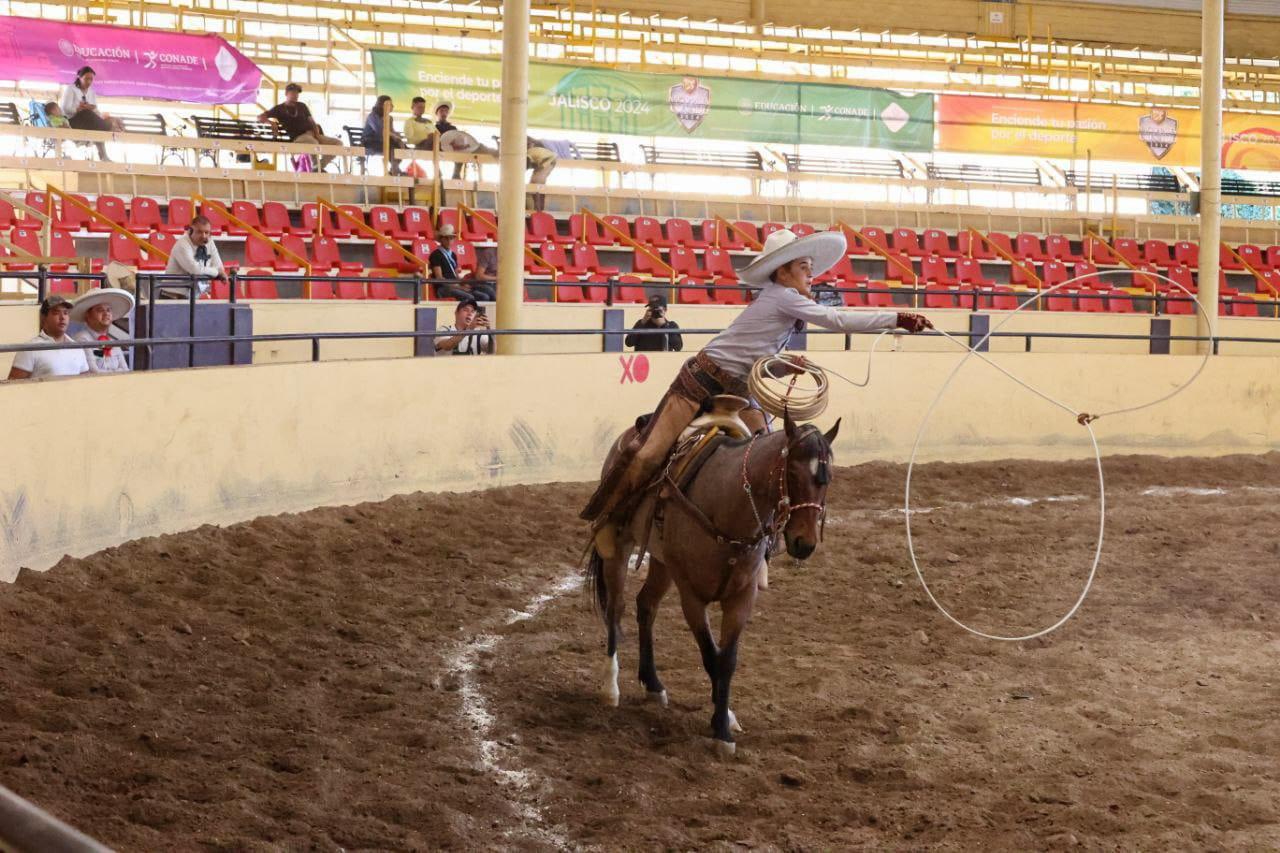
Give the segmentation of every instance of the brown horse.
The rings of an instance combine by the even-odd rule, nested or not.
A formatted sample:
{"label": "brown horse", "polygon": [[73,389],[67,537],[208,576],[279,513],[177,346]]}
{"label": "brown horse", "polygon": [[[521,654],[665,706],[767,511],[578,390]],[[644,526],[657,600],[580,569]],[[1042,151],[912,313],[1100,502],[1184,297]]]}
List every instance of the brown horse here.
{"label": "brown horse", "polygon": [[[712,733],[721,756],[732,756],[736,748],[732,732],[741,730],[729,706],[730,684],[735,669],[740,634],[749,622],[757,594],[757,578],[779,530],[784,534],[787,553],[800,560],[811,555],[820,541],[825,509],[825,495],[832,476],[832,447],[840,422],[824,435],[815,425],[798,426],[787,416],[784,431],[724,442],[712,452],[682,493],[668,482],[665,492],[649,493],[620,533],[617,554],[606,560],[593,547],[588,560],[588,588],[593,590],[607,630],[607,656],[602,691],[606,704],[619,704],[617,648],[625,606],[626,576],[633,550],[642,546],[649,553],[649,573],[636,599],[639,634],[639,678],[650,698],[666,705],[668,695],[656,672],[653,648],[653,627],[659,602],[674,582],[678,590],[685,619],[697,642],[712,686]],[[719,644],[713,637],[707,610],[710,603],[719,602],[722,614]],[[614,445],[614,453],[635,435],[631,429]]]}

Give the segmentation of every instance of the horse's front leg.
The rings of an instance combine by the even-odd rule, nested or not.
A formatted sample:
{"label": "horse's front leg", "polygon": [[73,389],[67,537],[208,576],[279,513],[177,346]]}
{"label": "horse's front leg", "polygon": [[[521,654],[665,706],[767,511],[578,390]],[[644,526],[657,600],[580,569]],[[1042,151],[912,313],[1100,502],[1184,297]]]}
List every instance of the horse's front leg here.
{"label": "horse's front leg", "polygon": [[650,699],[659,702],[662,706],[667,706],[667,693],[663,684],[657,675],[654,657],[653,628],[659,603],[672,584],[671,576],[665,564],[656,560],[650,555],[648,576],[636,599],[636,604],[639,640],[639,679],[644,686]]}
{"label": "horse's front leg", "polygon": [[725,757],[732,756],[736,749],[732,732],[742,731],[730,707],[730,686],[736,667],[739,642],[742,632],[749,623],[757,593],[757,584],[751,581],[721,603],[722,611],[721,639],[716,666],[714,697],[715,705],[712,721],[713,732],[720,754]]}

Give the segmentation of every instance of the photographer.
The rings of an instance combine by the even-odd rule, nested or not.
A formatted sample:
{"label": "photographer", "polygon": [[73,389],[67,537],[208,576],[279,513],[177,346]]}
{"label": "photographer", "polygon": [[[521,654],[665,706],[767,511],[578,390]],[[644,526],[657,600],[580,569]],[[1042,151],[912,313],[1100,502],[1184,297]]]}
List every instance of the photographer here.
{"label": "photographer", "polygon": [[[437,353],[460,355],[469,355],[492,354],[494,350],[494,339],[492,335],[459,335],[436,338],[435,345]],[[442,326],[442,331],[459,332],[490,329],[490,324],[484,306],[480,306],[474,298],[467,298],[460,301],[456,307],[454,324]]]}
{"label": "photographer", "polygon": [[[682,336],[677,332],[673,331],[668,334],[627,335],[624,342],[626,346],[633,347],[637,352],[660,351],[681,351],[683,347]],[[650,298],[643,318],[635,323],[632,329],[658,329],[677,330],[680,326],[666,317],[667,301],[661,296],[655,295]]]}

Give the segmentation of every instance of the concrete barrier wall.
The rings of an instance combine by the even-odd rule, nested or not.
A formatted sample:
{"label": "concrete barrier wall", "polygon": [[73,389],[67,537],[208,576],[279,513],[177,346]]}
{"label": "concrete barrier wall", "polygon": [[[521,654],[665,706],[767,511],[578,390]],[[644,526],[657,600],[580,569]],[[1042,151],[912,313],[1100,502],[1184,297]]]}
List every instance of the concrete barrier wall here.
{"label": "concrete barrier wall", "polygon": [[[675,355],[596,355],[356,360],[175,371],[0,385],[6,436],[0,451],[0,579],[11,580],[21,567],[45,570],[65,554],[84,555],[134,538],[327,505],[353,503],[421,490],[470,490],[510,484],[593,479],[608,445],[632,417],[653,407],[684,357]],[[1154,411],[1098,422],[1097,431],[1107,453],[1220,454],[1280,449],[1280,357],[1216,359],[1191,391]],[[938,411],[924,446],[925,458],[961,461],[1015,457],[1060,459],[1090,456],[1086,433],[1072,420],[981,364],[966,366]],[[823,427],[844,416],[837,449],[838,463],[906,459],[925,408],[959,358],[948,353],[885,352],[877,355],[868,389],[836,384]],[[1194,357],[999,354],[1000,363],[1047,391],[1089,411],[1159,396],[1191,374],[1199,362]],[[828,353],[819,361],[852,378],[862,377],[865,354]],[[576,507],[564,507],[564,524],[575,524]]]}

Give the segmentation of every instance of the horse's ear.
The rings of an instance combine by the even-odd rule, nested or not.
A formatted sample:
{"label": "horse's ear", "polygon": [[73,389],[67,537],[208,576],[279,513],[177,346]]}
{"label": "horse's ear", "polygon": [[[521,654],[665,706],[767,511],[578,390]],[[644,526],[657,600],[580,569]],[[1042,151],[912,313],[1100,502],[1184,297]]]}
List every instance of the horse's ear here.
{"label": "horse's ear", "polygon": [[840,425],[842,419],[838,418],[832,428],[823,435],[829,447],[833,445],[839,429]]}
{"label": "horse's ear", "polygon": [[785,433],[789,441],[795,441],[797,433],[797,427],[789,412],[789,408],[784,408],[784,423]]}

